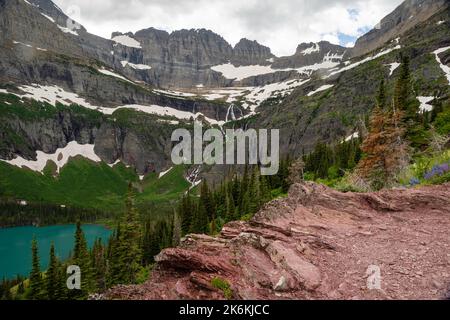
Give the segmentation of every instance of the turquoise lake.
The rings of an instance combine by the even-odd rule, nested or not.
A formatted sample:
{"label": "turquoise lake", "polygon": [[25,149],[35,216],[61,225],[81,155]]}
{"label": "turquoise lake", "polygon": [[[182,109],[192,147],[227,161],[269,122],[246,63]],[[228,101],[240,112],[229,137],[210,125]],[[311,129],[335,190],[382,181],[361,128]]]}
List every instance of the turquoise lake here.
{"label": "turquoise lake", "polygon": [[[42,271],[46,269],[48,265],[50,245],[54,242],[57,256],[62,260],[67,259],[74,246],[74,237],[76,225],[56,225],[58,226],[38,227],[17,227],[0,229],[0,280],[4,277],[8,279],[14,278],[18,275],[27,276],[31,269],[31,242],[34,235],[38,242],[40,262]],[[112,232],[103,226],[97,225],[84,225],[82,227],[89,245],[91,248],[96,238],[101,238],[104,244]]]}

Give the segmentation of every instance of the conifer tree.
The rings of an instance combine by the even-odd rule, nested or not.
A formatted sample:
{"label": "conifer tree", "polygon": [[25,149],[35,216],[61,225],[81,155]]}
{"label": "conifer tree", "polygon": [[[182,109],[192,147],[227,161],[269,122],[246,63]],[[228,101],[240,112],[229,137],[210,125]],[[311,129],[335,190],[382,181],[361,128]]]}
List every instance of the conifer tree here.
{"label": "conifer tree", "polygon": [[96,286],[100,291],[106,289],[105,277],[106,271],[105,249],[100,238],[95,240],[93,248],[91,252],[91,261],[94,273],[94,278]]}
{"label": "conifer tree", "polygon": [[38,244],[36,238],[33,238],[32,243],[32,268],[29,279],[29,293],[28,298],[31,300],[39,300],[43,298],[41,294],[43,287],[43,282],[40,267],[39,255],[38,250]]}
{"label": "conifer tree", "polygon": [[114,232],[111,236],[109,241],[107,257],[106,275],[106,279],[107,287],[111,287],[115,285],[121,284],[122,279],[122,275],[124,271],[123,262],[121,258],[120,244],[121,234],[121,225],[119,222]]}
{"label": "conifer tree", "polygon": [[135,283],[137,273],[140,269],[142,260],[141,233],[141,228],[138,213],[134,205],[134,196],[131,184],[130,183],[126,203],[126,212],[123,218],[118,246],[121,269],[121,275],[122,283],[125,284]]}
{"label": "conifer tree", "polygon": [[55,299],[58,300],[65,300],[67,297],[67,291],[68,291],[67,287],[67,283],[66,274],[67,266],[63,264],[57,260],[57,266],[56,281],[57,285],[55,295]]}
{"label": "conifer tree", "polygon": [[95,291],[95,284],[92,266],[88,247],[84,233],[81,227],[81,223],[82,222],[78,221],[76,227],[75,238],[75,242],[72,260],[73,265],[79,266],[81,273],[81,290],[71,290],[69,295],[71,299],[86,299],[91,292]]}
{"label": "conifer tree", "polygon": [[398,121],[397,126],[404,128],[403,136],[413,148],[419,148],[427,144],[427,140],[426,142],[427,137],[423,120],[419,112],[419,104],[413,92],[412,80],[410,70],[410,61],[408,57],[402,57],[402,61],[400,73],[396,83],[394,94],[393,108],[392,112],[396,115],[398,115]]}
{"label": "conifer tree", "polygon": [[[378,104],[374,109],[371,117],[369,133],[362,145],[361,149],[366,155],[360,162],[357,168],[357,173],[366,181],[368,181],[372,189],[378,190],[393,183],[396,177],[404,163],[406,149],[402,139],[403,133],[403,129],[400,127],[399,122],[403,115],[403,111],[390,109],[386,111],[382,110],[381,106]],[[379,88],[381,92],[385,89]],[[379,97],[382,96],[380,92]]]}
{"label": "conifer tree", "polygon": [[55,250],[54,243],[51,244],[50,252],[49,265],[48,269],[46,273],[46,286],[47,296],[49,300],[55,300],[59,297],[57,297],[58,283],[59,277],[58,262],[57,258],[55,254]]}

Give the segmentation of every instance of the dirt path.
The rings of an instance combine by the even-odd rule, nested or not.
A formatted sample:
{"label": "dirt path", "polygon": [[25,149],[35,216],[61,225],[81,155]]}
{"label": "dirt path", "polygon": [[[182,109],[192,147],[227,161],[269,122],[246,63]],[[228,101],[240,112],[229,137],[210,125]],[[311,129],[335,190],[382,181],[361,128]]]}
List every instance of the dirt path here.
{"label": "dirt path", "polygon": [[157,258],[158,263],[151,279],[145,285],[114,288],[107,294],[107,298],[152,299],[224,299],[224,293],[212,285],[212,279],[219,278],[230,285],[235,299],[444,299],[448,293],[450,282],[450,185],[426,187],[421,189],[391,190],[373,194],[340,193],[331,189],[311,183],[293,186],[288,198],[270,203],[248,223],[238,222],[227,224],[218,238],[196,235],[188,236],[179,248],[165,250]]}

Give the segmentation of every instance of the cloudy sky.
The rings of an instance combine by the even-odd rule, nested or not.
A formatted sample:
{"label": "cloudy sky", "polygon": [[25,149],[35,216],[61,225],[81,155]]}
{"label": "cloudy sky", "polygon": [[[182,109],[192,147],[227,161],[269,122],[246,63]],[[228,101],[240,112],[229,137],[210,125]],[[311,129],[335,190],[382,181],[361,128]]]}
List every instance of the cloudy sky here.
{"label": "cloudy sky", "polygon": [[108,38],[113,31],[134,32],[144,28],[153,27],[169,31],[181,29],[202,28],[209,29],[221,35],[233,45],[243,38],[255,40],[271,48],[274,54],[280,56],[293,54],[298,44],[302,42],[325,40],[346,46],[351,46],[357,37],[374,27],[383,17],[395,9],[403,0],[94,0],[53,0],[60,8],[85,26],[89,32]]}

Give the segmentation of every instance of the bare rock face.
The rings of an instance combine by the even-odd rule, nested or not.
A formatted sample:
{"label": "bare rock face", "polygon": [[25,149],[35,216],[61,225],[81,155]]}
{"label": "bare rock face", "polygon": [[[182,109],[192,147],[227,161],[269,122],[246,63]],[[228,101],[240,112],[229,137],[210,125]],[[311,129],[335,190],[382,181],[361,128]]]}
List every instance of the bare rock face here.
{"label": "bare rock face", "polygon": [[[105,294],[106,299],[223,299],[225,294],[212,285],[212,280],[218,278],[230,285],[234,299],[440,299],[445,297],[450,279],[450,239],[447,234],[450,227],[450,185],[432,186],[419,189],[390,190],[368,194],[342,193],[314,183],[305,183],[292,186],[288,198],[274,201],[266,206],[250,222],[233,222],[226,225],[219,236],[191,235],[184,238],[180,247],[165,250],[156,257],[157,263],[150,280],[143,285],[115,287]],[[380,270],[380,288],[371,287],[371,270]]]}
{"label": "bare rock face", "polygon": [[271,64],[270,60],[275,57],[271,52],[270,48],[264,46],[255,41],[251,41],[247,39],[241,39],[234,48],[233,56],[232,61],[235,65],[249,65],[254,64],[263,65],[267,65]]}
{"label": "bare rock face", "polygon": [[450,1],[446,0],[406,0],[390,14],[381,20],[380,24],[368,33],[358,39],[354,47],[350,52],[350,57],[357,57],[368,53],[382,46],[388,41],[399,37],[407,31],[419,24],[427,20],[445,7],[448,7]]}

